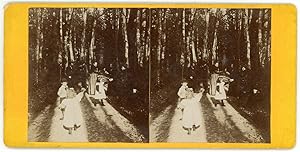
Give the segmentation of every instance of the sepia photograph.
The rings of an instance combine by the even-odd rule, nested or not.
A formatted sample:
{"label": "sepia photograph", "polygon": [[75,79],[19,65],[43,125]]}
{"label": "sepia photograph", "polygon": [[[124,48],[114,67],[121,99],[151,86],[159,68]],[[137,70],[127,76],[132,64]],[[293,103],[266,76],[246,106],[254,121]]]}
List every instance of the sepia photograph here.
{"label": "sepia photograph", "polygon": [[270,143],[271,139],[270,130],[270,115],[271,61],[271,8],[265,8],[245,9],[241,8],[29,8],[28,13],[28,57],[29,61],[28,100],[28,142],[103,142],[152,143],[161,142],[192,143]]}
{"label": "sepia photograph", "polygon": [[151,69],[150,106],[150,142],[162,142],[197,143],[201,142],[208,143],[270,143],[270,104],[271,36],[271,9],[257,9],[203,8],[170,8],[168,9],[151,9],[152,22],[151,49],[151,60],[150,65]]}
{"label": "sepia photograph", "polygon": [[29,76],[28,127],[28,142],[35,142],[149,142],[149,84],[150,27],[148,15],[148,9],[106,8],[30,8],[28,16],[29,24]]}

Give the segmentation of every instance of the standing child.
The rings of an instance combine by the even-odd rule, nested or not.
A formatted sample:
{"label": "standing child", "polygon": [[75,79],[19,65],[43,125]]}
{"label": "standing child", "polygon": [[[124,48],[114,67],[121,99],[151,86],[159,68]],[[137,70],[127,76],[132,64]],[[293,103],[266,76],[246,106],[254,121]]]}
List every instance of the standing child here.
{"label": "standing child", "polygon": [[65,113],[65,117],[63,120],[63,127],[68,130],[68,134],[72,134],[73,129],[75,131],[80,127],[83,120],[82,119],[82,114],[80,104],[80,102],[84,94],[85,90],[86,89],[82,88],[81,92],[77,94],[73,88],[69,88],[67,94],[67,98],[63,100],[59,107],[65,109],[64,115]]}
{"label": "standing child", "polygon": [[[58,100],[60,104],[61,104],[63,100],[67,97],[67,93],[68,85],[67,80],[63,78],[61,84],[60,88],[59,88],[57,93],[58,97]],[[60,108],[60,109],[62,113],[62,118],[61,116],[60,120],[64,119],[64,113],[65,109],[64,108]]]}
{"label": "standing child", "polygon": [[185,98],[186,98],[187,94],[188,84],[186,81],[183,81],[181,84],[181,86],[178,91],[177,94],[179,97],[179,101]]}
{"label": "standing child", "polygon": [[[187,97],[188,84],[187,81],[183,81],[181,84],[181,86],[178,91],[177,94],[179,98],[178,99],[177,107],[179,110],[180,108],[183,116],[183,107],[181,105],[181,101]],[[182,115],[180,119],[181,121],[182,119]]]}
{"label": "standing child", "polygon": [[[103,102],[103,100],[106,100],[107,98],[106,92],[107,90],[107,86],[104,81],[100,80],[101,81],[96,83],[96,89],[97,87],[95,95],[95,99],[98,100],[100,105],[103,106],[105,106]],[[94,106],[98,106],[97,105],[98,102],[94,102]]]}
{"label": "standing child", "polygon": [[[224,99],[225,101],[227,97],[226,95],[226,91],[228,91],[228,89],[229,88],[225,87],[225,83],[223,79],[221,79],[220,83],[217,84],[218,88],[216,92],[215,98],[218,102],[219,100],[219,102],[221,106],[225,106],[224,101]],[[215,103],[215,107],[217,104],[218,103]]]}

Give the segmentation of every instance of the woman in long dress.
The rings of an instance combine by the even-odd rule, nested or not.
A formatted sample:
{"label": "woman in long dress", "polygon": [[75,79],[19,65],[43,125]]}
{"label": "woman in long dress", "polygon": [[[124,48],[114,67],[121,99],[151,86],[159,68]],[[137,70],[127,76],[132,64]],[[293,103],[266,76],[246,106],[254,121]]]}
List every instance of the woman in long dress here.
{"label": "woman in long dress", "polygon": [[82,113],[80,105],[80,102],[84,94],[85,90],[86,89],[81,89],[83,90],[79,93],[77,95],[75,91],[73,88],[69,88],[67,94],[67,98],[63,100],[61,104],[60,103],[59,108],[63,108],[65,109],[63,123],[63,127],[69,131],[69,134],[72,134],[72,130],[74,130],[74,131],[80,127],[83,121],[82,118]]}
{"label": "woman in long dress", "polygon": [[94,62],[91,68],[90,74],[88,80],[87,84],[88,86],[88,93],[91,95],[95,95],[96,89],[96,84],[99,70],[97,62]]}
{"label": "woman in long dress", "polygon": [[212,72],[210,79],[210,95],[214,96],[216,94],[217,80],[220,72],[219,65],[217,62],[212,68],[211,72]]}
{"label": "woman in long dress", "polygon": [[192,89],[189,89],[188,93],[187,94],[187,98],[183,99],[181,102],[181,106],[184,110],[183,111],[183,117],[182,122],[183,128],[187,130],[189,135],[190,133],[191,135],[191,131],[196,129],[199,128],[202,121],[201,115],[200,104],[200,100],[202,96],[203,91],[202,91],[199,93],[194,93]]}

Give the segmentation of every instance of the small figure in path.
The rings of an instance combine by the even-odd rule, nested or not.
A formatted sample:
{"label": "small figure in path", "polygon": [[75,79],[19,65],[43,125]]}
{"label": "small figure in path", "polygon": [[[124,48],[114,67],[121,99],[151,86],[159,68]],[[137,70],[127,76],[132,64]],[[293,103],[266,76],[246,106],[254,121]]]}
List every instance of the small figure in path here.
{"label": "small figure in path", "polygon": [[180,119],[181,120],[182,120],[183,112],[183,107],[181,107],[181,101],[187,97],[188,84],[187,81],[183,80],[181,84],[181,86],[178,91],[177,94],[179,98],[178,97],[177,109],[180,109],[182,111],[182,115]]}
{"label": "small figure in path", "polygon": [[226,80],[222,79],[221,78],[220,83],[217,83],[217,89],[215,97],[216,100],[220,102],[216,103],[218,102],[215,102],[214,105],[217,106],[217,104],[220,103],[221,106],[225,106],[224,101],[225,100],[227,99],[226,92],[227,90],[228,92],[228,87],[225,86],[225,81]]}
{"label": "small figure in path", "polygon": [[95,95],[96,87],[97,78],[99,70],[98,67],[98,63],[95,61],[92,66],[91,69],[87,84],[88,84],[88,91],[89,95]]}
{"label": "small figure in path", "polygon": [[105,106],[103,101],[107,99],[107,97],[106,92],[108,88],[107,89],[107,84],[104,84],[106,83],[102,80],[99,80],[101,81],[96,83],[96,86],[97,90],[96,88],[95,99],[98,101],[93,103],[95,107],[96,105],[97,107],[98,102],[101,106]]}
{"label": "small figure in path", "polygon": [[216,85],[218,77],[220,73],[219,63],[214,63],[216,64],[212,67],[211,71],[210,82],[210,95],[214,96],[216,93],[216,87],[217,87]]}
{"label": "small figure in path", "polygon": [[[59,102],[61,104],[63,100],[67,97],[67,93],[68,85],[67,80],[64,78],[63,77],[61,84],[60,88],[59,88],[57,93]],[[64,119],[64,113],[65,109],[64,108],[60,108],[62,114],[62,118],[61,116],[60,120]]]}

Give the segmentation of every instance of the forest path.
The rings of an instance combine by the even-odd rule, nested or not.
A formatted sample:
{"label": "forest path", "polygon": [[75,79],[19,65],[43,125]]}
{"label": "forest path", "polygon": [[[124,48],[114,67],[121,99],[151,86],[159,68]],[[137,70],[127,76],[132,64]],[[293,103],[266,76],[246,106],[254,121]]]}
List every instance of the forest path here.
{"label": "forest path", "polygon": [[[206,137],[206,128],[204,122],[205,121],[201,121],[200,127],[198,128],[194,131],[192,131],[190,135],[187,134],[187,130],[184,130],[182,126],[182,120],[180,120],[182,117],[182,113],[180,109],[175,109],[175,112],[171,122],[169,132],[169,136],[167,140],[167,142],[207,142]],[[200,119],[203,120],[202,108],[201,107],[200,103],[198,103],[201,113],[200,114]]]}
{"label": "forest path", "polygon": [[28,130],[28,141],[32,142],[39,141],[47,141],[49,136],[49,130],[44,130],[47,128],[49,129],[51,125],[52,122],[51,117],[49,119],[49,115],[51,115],[51,111],[53,110],[50,105],[49,105],[45,107],[33,120],[29,121]]}
{"label": "forest path", "polygon": [[[62,116],[61,110],[58,108],[59,102],[60,101],[58,101],[54,110],[54,115],[52,118],[52,123],[50,131],[50,135],[48,141],[51,142],[88,142],[86,124],[85,126],[85,122],[83,121],[80,127],[75,131],[73,129],[72,134],[70,134],[67,132],[69,131],[64,128],[63,127],[63,120],[59,120]],[[82,118],[82,113],[81,116]]]}
{"label": "forest path", "polygon": [[[175,105],[170,105],[165,108],[156,118],[151,121],[150,126],[150,141],[153,142],[183,142],[181,143],[188,142],[207,142],[206,137],[206,129],[204,121],[201,121],[200,127],[198,128],[189,135],[187,134],[187,130],[183,129],[182,124],[182,120],[180,120],[182,116],[182,114],[181,110],[176,108],[178,106],[174,104]],[[198,105],[200,109],[201,113],[201,114],[200,118],[203,120],[202,108],[200,104],[200,102]],[[161,136],[165,136],[166,137],[161,137]]]}
{"label": "forest path", "polygon": [[[238,142],[243,143],[256,143],[265,142],[258,130],[246,119],[240,114],[225,100],[225,106],[219,106],[221,105],[214,106],[211,96],[203,96],[199,104],[201,112],[202,123],[199,128],[194,131],[192,131],[191,135],[187,135],[187,131],[182,128],[181,111],[175,108],[176,104],[167,106],[156,118],[151,121],[150,128],[150,141],[153,142],[221,142],[234,143]],[[174,109],[174,114],[173,112],[169,109]]]}
{"label": "forest path", "polygon": [[210,102],[211,103],[211,107],[215,110],[213,110],[215,116],[220,123],[230,129],[236,129],[240,131],[243,137],[244,136],[249,142],[253,143],[257,143],[264,142],[264,140],[262,136],[256,128],[245,118],[236,110],[234,109],[230,103],[225,100],[224,101],[225,106],[219,106],[221,105],[214,106],[213,103],[213,97],[208,95],[207,98]]}
{"label": "forest path", "polygon": [[99,106],[101,105],[94,106],[92,102],[93,98],[87,95],[81,99],[81,104],[82,114],[81,114],[83,122],[79,128],[75,132],[74,129],[70,135],[67,130],[63,128],[63,120],[60,120],[62,114],[59,108],[58,110],[59,101],[56,101],[53,105],[49,105],[44,108],[33,120],[29,121],[28,132],[28,140],[32,142],[144,142],[147,140],[145,138],[133,124],[108,103],[109,102],[104,101],[105,106]]}
{"label": "forest path", "polygon": [[125,142],[142,142],[146,139],[145,138],[133,124],[126,118],[122,115],[110,104],[106,101],[103,102],[105,106],[102,106],[98,105],[94,106],[92,100],[96,100],[91,97],[87,95],[86,98],[91,108],[91,112],[94,114],[96,119],[99,124],[105,124],[105,126],[102,126],[102,133],[104,132],[110,137],[106,137],[106,139],[100,139],[100,141],[102,140],[106,141]]}

